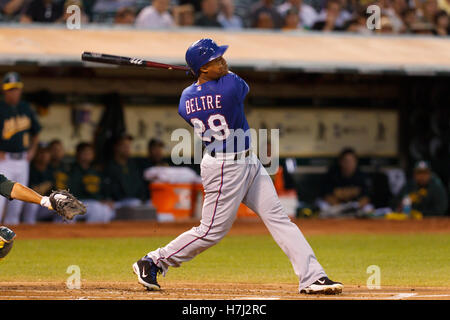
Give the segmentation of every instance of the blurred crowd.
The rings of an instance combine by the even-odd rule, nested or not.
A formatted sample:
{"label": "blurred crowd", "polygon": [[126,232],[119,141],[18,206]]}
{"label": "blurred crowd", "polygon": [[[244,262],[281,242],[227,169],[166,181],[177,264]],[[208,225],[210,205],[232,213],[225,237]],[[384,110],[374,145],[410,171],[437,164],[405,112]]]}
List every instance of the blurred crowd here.
{"label": "blurred crowd", "polygon": [[333,217],[354,217],[369,218],[389,216],[411,217],[420,219],[424,216],[439,216],[446,215],[448,208],[449,191],[438,175],[432,169],[430,162],[423,160],[417,161],[414,165],[413,170],[409,177],[401,169],[394,170],[389,173],[378,170],[371,174],[366,173],[361,170],[358,157],[354,149],[345,147],[338,156],[336,162],[328,168],[326,175],[321,180],[322,185],[314,204],[320,216],[324,218]]}
{"label": "blurred crowd", "polygon": [[[73,13],[69,7],[75,5],[81,9],[81,23],[96,23],[116,25],[127,25],[142,28],[165,29],[175,27],[203,27],[236,30],[244,28],[290,30],[341,31],[364,34],[378,33],[391,34],[424,34],[448,36],[450,29],[450,0],[294,0],[123,0],[0,0],[0,21],[7,22],[34,23],[64,23]],[[373,12],[366,12],[369,5],[377,5],[380,9],[379,28],[371,29],[367,28],[367,22]]]}
{"label": "blurred crowd", "polygon": [[[48,195],[55,189],[68,189],[87,206],[88,210],[85,216],[78,216],[77,220],[84,220],[89,223],[105,223],[114,219],[117,211],[122,208],[132,208],[149,206],[150,196],[148,186],[149,182],[144,180],[144,171],[154,166],[165,166],[169,165],[163,160],[163,151],[164,145],[160,140],[150,139],[148,146],[148,157],[132,158],[131,153],[131,146],[133,138],[126,134],[114,140],[112,157],[102,162],[97,161],[96,150],[92,142],[82,142],[77,145],[75,156],[67,156],[63,143],[58,138],[47,143],[40,143],[30,164],[30,169],[28,186],[42,195]],[[31,204],[26,204],[19,222],[33,224],[38,221],[61,220],[45,208]]]}
{"label": "blurred crowd", "polygon": [[[49,195],[52,190],[67,189],[87,205],[87,214],[77,218],[87,222],[106,223],[114,219],[121,208],[149,207],[152,200],[150,192],[152,183],[145,173],[148,170],[169,166],[170,160],[164,158],[165,146],[161,140],[153,138],[148,141],[146,157],[132,158],[132,149],[133,137],[123,131],[113,136],[109,143],[103,143],[101,139],[94,137],[89,141],[78,143],[74,156],[67,156],[63,142],[58,139],[47,142],[40,141],[39,136],[41,129],[39,118],[22,96],[23,83],[18,73],[10,72],[4,76],[2,83],[3,98],[0,102],[0,172],[12,180],[28,186],[42,195]],[[396,175],[390,177],[381,171],[370,176],[361,170],[356,152],[350,148],[345,148],[338,156],[335,164],[331,165],[323,179],[309,207],[302,205],[300,209],[317,210],[322,217],[357,216],[381,216],[393,211],[416,216],[428,216],[443,215],[447,213],[449,192],[445,182],[433,171],[429,162],[422,159],[416,162],[412,175],[407,179],[403,170],[399,169]],[[58,221],[59,217],[51,213],[45,208],[35,204],[24,204],[16,200],[8,202],[2,196],[0,204],[0,222],[11,225],[21,223],[33,224],[39,221]],[[281,164],[279,171],[272,176],[277,192],[290,189],[302,191],[296,180],[296,159],[285,159]],[[120,127],[120,121],[109,117],[114,128]],[[120,113],[110,107],[105,109],[116,115]],[[301,191],[298,196],[301,204],[305,199]],[[312,185],[308,184],[306,189],[312,189]],[[111,137],[111,131],[105,134]],[[448,175],[444,181],[449,182]]]}

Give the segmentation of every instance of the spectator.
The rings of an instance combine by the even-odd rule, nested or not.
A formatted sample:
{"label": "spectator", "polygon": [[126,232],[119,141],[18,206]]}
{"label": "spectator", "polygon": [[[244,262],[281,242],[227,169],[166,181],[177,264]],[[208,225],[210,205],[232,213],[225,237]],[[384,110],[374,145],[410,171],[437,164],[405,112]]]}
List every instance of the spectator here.
{"label": "spectator", "polygon": [[64,147],[60,139],[55,139],[50,142],[48,147],[50,152],[50,169],[52,173],[54,182],[54,187],[57,189],[67,189],[68,175],[70,168],[67,163],[64,162],[65,152]]}
{"label": "spectator", "polygon": [[124,7],[131,7],[135,8],[136,6],[136,0],[96,0],[92,10],[95,14],[105,14],[114,13],[118,11],[120,9]]}
{"label": "spectator", "polygon": [[368,35],[372,34],[372,30],[370,30],[367,26],[367,17],[364,9],[354,16],[356,17],[347,22],[345,29],[346,31],[356,33],[367,35]]}
{"label": "spectator", "polygon": [[435,17],[435,30],[432,32],[436,35],[443,36],[448,36],[449,34],[449,29],[450,25],[449,21],[449,17],[446,12],[442,10],[437,13]]}
{"label": "spectator", "polygon": [[418,11],[419,16],[419,20],[424,23],[431,24],[433,25],[436,14],[438,11],[437,1],[435,0],[428,0],[423,2],[422,2],[421,6]]}
{"label": "spectator", "polygon": [[169,28],[175,25],[172,18],[168,11],[169,5],[169,0],[153,0],[152,5],[148,6],[141,10],[141,11],[136,18],[135,26],[142,28]]}
{"label": "spectator", "polygon": [[175,6],[172,11],[173,11],[173,17],[176,25],[179,26],[193,26],[195,22],[195,18],[194,13],[195,13],[194,6],[190,4],[185,4],[183,5]]}
{"label": "spectator", "polygon": [[404,28],[404,23],[402,19],[402,12],[408,8],[408,0],[393,0],[392,3],[392,8],[391,15],[388,15],[393,23],[394,30],[396,33],[403,32]]}
{"label": "spectator", "polygon": [[218,20],[222,26],[226,29],[242,29],[243,25],[241,18],[234,14],[235,9],[233,0],[221,0],[221,11],[218,16]]}
{"label": "spectator", "polygon": [[1,15],[3,15],[2,19],[3,21],[12,20],[19,15],[24,7],[26,0],[0,0],[0,11]]}
{"label": "spectator", "polygon": [[86,205],[87,211],[84,216],[77,216],[77,220],[84,219],[89,223],[106,223],[111,221],[113,217],[113,203],[105,202],[105,188],[103,183],[104,179],[100,171],[93,164],[95,157],[94,147],[88,143],[79,143],[76,148],[76,161],[71,168],[68,186],[72,193]]}
{"label": "spectator", "polygon": [[[329,22],[333,21],[336,29],[341,30],[348,21],[352,18],[352,14],[348,10],[344,8],[342,1],[338,0],[328,0],[325,8],[321,10],[318,16],[316,21],[321,22]],[[328,31],[332,30],[330,24]]]}
{"label": "spectator", "polygon": [[114,144],[113,151],[113,159],[107,164],[105,172],[107,188],[106,194],[115,202],[115,208],[117,209],[123,207],[135,207],[141,205],[141,200],[147,198],[148,193],[142,182],[141,172],[135,162],[130,159],[131,153],[131,143],[133,138],[127,134],[117,139]]}
{"label": "spectator", "polygon": [[184,6],[184,5],[188,4],[193,6],[195,12],[200,12],[201,10],[201,4],[202,0],[177,0],[177,1],[180,6]]}
{"label": "spectator", "polygon": [[[282,16],[285,16],[292,8],[296,8],[299,16],[299,20],[298,27],[301,28],[306,28],[310,29],[316,21],[318,15],[315,9],[311,6],[307,4],[302,0],[288,0],[276,8]],[[286,18],[285,21],[286,23]]]}
{"label": "spectator", "polygon": [[406,8],[402,13],[402,19],[404,26],[403,32],[406,33],[413,33],[414,28],[413,30],[415,24],[417,23],[417,19],[416,10],[412,8]]}
{"label": "spectator", "polygon": [[123,7],[116,12],[114,20],[114,23],[120,25],[133,25],[135,22],[135,11],[133,8],[129,7]]}
{"label": "spectator", "polygon": [[338,166],[331,166],[324,180],[323,199],[318,201],[318,205],[321,210],[321,216],[326,217],[344,215],[351,212],[358,214],[361,211],[368,212],[374,209],[370,202],[368,177],[358,169],[358,159],[354,150],[350,148],[346,148],[338,155]]}
{"label": "spectator", "polygon": [[279,29],[283,27],[283,19],[279,12],[276,9],[273,4],[275,0],[261,0],[256,4],[255,4],[251,10],[249,18],[250,22],[250,26],[254,28],[272,28]]}
{"label": "spectator", "polygon": [[447,191],[439,178],[431,170],[429,163],[426,161],[418,161],[414,167],[413,177],[402,190],[398,202],[399,207],[401,207],[401,201],[405,196],[409,196],[412,204],[412,209],[420,212],[426,216],[445,215],[448,205]]}
{"label": "spectator", "polygon": [[439,9],[445,11],[450,17],[450,0],[438,0],[438,5]]}
{"label": "spectator", "polygon": [[63,14],[63,3],[59,1],[55,0],[31,0],[20,19],[20,23],[30,23],[34,22],[45,23],[51,23],[55,22],[61,18]]}
{"label": "spectator", "polygon": [[[50,161],[50,152],[48,148],[40,146],[37,151],[34,158],[30,165],[29,184],[30,188],[42,195],[48,196],[51,193],[53,185],[53,176],[49,167]],[[35,224],[37,220],[53,218],[51,212],[46,208],[36,204],[30,203],[25,203],[23,211],[23,222],[29,224]]]}
{"label": "spectator", "polygon": [[164,146],[165,148],[164,142],[156,138],[152,138],[149,142],[147,151],[148,151],[146,168],[147,167],[160,166],[168,166],[168,162],[164,160]]}
{"label": "spectator", "polygon": [[284,23],[283,30],[294,30],[298,28],[299,26],[299,22],[300,18],[299,17],[298,10],[294,7],[290,9],[289,9],[284,16]]}
{"label": "spectator", "polygon": [[376,29],[376,33],[383,34],[390,34],[394,33],[394,29],[392,24],[390,18],[386,16],[382,16],[381,19],[381,27],[380,29]]}
{"label": "spectator", "polygon": [[151,138],[148,144],[147,151],[147,157],[141,159],[139,163],[139,167],[141,172],[141,177],[143,178],[145,170],[152,167],[159,166],[169,166],[168,162],[164,160],[164,146],[165,148],[164,142],[156,138]]}
{"label": "spectator", "polygon": [[80,0],[66,0],[64,4],[63,14],[59,21],[64,22],[66,22],[69,17],[73,15],[73,12],[68,12],[67,10],[70,6],[74,5],[79,7],[80,9],[81,15],[80,20],[81,24],[86,24],[90,21],[84,10],[83,6],[83,2]]}
{"label": "spectator", "polygon": [[327,8],[322,10],[312,28],[313,30],[328,31],[342,31],[345,23],[350,20],[351,16],[347,11],[342,10],[341,3],[337,0],[331,0],[327,2]]}
{"label": "spectator", "polygon": [[48,146],[49,148],[51,157],[50,158],[50,165],[52,169],[58,168],[62,166],[63,166],[63,160],[65,156],[65,150],[61,140],[57,139],[55,139],[50,141]]}
{"label": "spectator", "polygon": [[394,33],[398,33],[402,32],[405,28],[404,24],[401,17],[404,10],[408,8],[406,0],[383,0],[385,1],[380,1],[381,9],[382,16],[386,16],[390,23],[390,28],[393,28],[390,32]]}
{"label": "spectator", "polygon": [[254,28],[261,29],[273,29],[275,28],[275,24],[270,14],[264,11],[260,11],[257,17],[256,24],[254,27]]}
{"label": "spectator", "polygon": [[222,28],[222,26],[217,19],[218,16],[219,6],[218,0],[202,0],[201,5],[201,12],[197,17],[195,20],[195,26],[209,27]]}
{"label": "spectator", "polygon": [[[165,148],[164,142],[156,138],[151,138],[148,144],[147,151],[147,157],[141,160],[139,164],[140,172],[140,176],[142,180],[144,185],[148,185],[148,181],[144,177],[144,173],[148,168],[154,167],[169,166],[169,164],[164,158],[164,146]],[[146,196],[151,197],[147,191]]]}

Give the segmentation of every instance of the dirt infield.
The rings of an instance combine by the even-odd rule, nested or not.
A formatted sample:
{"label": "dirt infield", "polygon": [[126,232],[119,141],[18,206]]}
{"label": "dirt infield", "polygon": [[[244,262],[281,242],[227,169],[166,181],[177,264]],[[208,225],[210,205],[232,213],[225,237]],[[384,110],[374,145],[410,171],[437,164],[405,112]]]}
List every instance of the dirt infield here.
{"label": "dirt infield", "polygon": [[[450,300],[450,287],[383,287],[379,290],[370,290],[364,286],[346,286],[343,293],[337,296],[313,295],[315,296],[297,294],[297,284],[270,284],[181,282],[167,281],[163,282],[163,290],[159,292],[148,292],[135,282],[104,282],[84,281],[80,290],[68,290],[64,282],[1,282],[0,300],[33,299],[57,300],[64,299],[121,299],[150,299],[154,300],[177,299],[224,299],[229,300],[238,299],[242,300],[315,299],[347,299],[380,300],[384,299],[395,300],[402,299],[441,300]],[[19,239],[54,238],[122,237],[174,236],[194,226],[198,225],[198,221],[187,221],[180,223],[130,222],[116,222],[106,225],[66,224],[41,224],[34,226],[23,225],[14,227]],[[393,234],[422,233],[450,233],[450,218],[433,219],[401,221],[342,219],[336,220],[302,219],[294,221],[306,235],[335,234],[366,234],[389,233]],[[237,220],[230,232],[230,235],[250,235],[269,234],[263,223],[255,219]]]}
{"label": "dirt infield", "polygon": [[194,283],[182,282],[166,284],[160,292],[148,292],[140,285],[136,283],[120,282],[90,282],[78,290],[68,290],[64,283],[32,282],[10,282],[1,284],[0,300],[42,299],[47,300],[90,300],[103,299],[126,300],[171,300],[176,299],[186,300],[209,299],[232,300],[303,300],[314,299],[353,300],[357,299],[372,300],[450,300],[450,288],[413,288],[385,287],[379,290],[370,290],[364,287],[352,286],[346,286],[343,293],[337,296],[321,295],[306,295],[297,293],[297,286],[293,284],[270,284],[210,283]]}
{"label": "dirt infield", "polygon": [[[144,221],[136,222],[115,222],[108,224],[40,224],[33,226],[22,225],[14,227],[17,237],[22,239],[43,238],[63,238],[112,237],[140,237],[163,236],[175,236],[198,224],[198,220],[180,222],[162,223]],[[422,220],[408,220],[402,221],[347,219],[299,219],[294,221],[306,235],[364,233],[362,234],[381,233],[450,233],[450,218],[430,218]],[[250,235],[269,234],[264,224],[257,219],[237,220],[230,231],[229,235]]]}

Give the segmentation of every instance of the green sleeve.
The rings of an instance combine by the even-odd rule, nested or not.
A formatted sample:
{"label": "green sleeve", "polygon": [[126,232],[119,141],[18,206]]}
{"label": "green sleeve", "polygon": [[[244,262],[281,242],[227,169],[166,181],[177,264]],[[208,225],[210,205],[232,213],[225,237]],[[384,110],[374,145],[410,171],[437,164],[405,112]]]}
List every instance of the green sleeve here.
{"label": "green sleeve", "polygon": [[5,197],[9,199],[11,199],[11,192],[15,182],[8,180],[4,175],[0,174],[0,194]]}

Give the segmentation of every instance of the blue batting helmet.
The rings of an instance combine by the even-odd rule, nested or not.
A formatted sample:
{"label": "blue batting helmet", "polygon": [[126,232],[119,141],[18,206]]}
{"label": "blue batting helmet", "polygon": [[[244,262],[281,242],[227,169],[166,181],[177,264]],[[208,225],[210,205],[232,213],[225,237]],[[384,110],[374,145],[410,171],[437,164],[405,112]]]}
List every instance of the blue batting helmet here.
{"label": "blue batting helmet", "polygon": [[211,39],[205,38],[199,40],[195,42],[190,46],[186,52],[185,58],[187,63],[189,67],[196,76],[198,76],[198,73],[201,67],[207,63],[223,55],[227,49],[229,45],[219,46]]}

